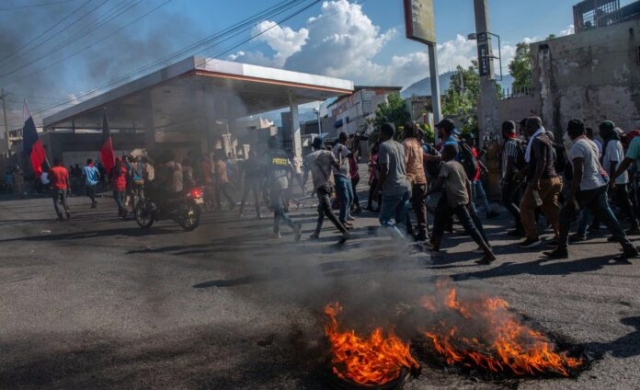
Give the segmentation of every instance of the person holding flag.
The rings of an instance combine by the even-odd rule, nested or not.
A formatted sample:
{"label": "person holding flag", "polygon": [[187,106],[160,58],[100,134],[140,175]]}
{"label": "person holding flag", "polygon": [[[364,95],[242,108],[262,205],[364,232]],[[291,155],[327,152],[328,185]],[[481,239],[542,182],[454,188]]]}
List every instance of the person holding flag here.
{"label": "person holding flag", "polygon": [[43,166],[46,170],[49,165],[47,159],[46,153],[43,146],[36,129],[35,123],[32,117],[27,103],[25,98],[23,109],[23,117],[24,121],[23,134],[23,151],[26,156],[29,156],[32,166],[32,168],[38,179],[43,174]]}
{"label": "person holding flag", "polygon": [[113,145],[106,113],[106,107],[103,115],[102,138],[102,143],[100,151],[100,158],[101,162],[106,174],[106,177],[111,177],[111,172],[115,165],[115,157]]}

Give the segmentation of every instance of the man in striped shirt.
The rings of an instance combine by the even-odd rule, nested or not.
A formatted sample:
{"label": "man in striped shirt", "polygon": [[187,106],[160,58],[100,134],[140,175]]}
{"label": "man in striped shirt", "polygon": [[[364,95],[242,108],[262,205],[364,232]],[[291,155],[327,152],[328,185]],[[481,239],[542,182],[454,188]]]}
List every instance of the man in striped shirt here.
{"label": "man in striped shirt", "polygon": [[520,217],[520,211],[518,205],[518,201],[521,196],[520,184],[514,177],[517,170],[516,166],[518,158],[520,152],[519,141],[517,137],[516,126],[513,121],[505,121],[502,125],[502,134],[504,141],[502,151],[502,178],[501,182],[502,196],[502,204],[515,219],[515,229],[510,231],[509,234],[514,236],[521,237],[524,235],[524,229]]}

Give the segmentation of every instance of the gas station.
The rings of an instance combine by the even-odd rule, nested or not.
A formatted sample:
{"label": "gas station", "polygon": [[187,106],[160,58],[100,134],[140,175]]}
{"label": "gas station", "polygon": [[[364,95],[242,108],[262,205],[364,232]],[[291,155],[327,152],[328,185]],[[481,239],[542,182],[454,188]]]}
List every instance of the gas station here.
{"label": "gas station", "polygon": [[[290,109],[291,135],[286,139],[273,128],[261,133],[263,138],[276,135],[283,144],[290,144],[292,153],[299,158],[303,154],[298,111],[300,105],[351,94],[354,89],[354,82],[335,78],[200,57],[190,57],[78,104],[43,119],[45,139],[61,132],[69,138],[71,132],[75,150],[97,150],[93,142],[83,145],[82,136],[91,132],[94,140],[101,132],[103,116],[106,111],[110,129],[115,139],[136,138],[143,141],[144,145],[138,146],[148,150],[171,149],[179,156],[186,155],[187,151],[194,150],[205,155],[217,149],[235,155],[245,154],[250,146],[244,141],[255,139],[251,137],[253,129],[243,128],[236,124],[237,119],[277,110]],[[61,151],[47,149],[48,153],[55,155],[68,148],[60,146]],[[115,150],[119,149],[116,141]]]}

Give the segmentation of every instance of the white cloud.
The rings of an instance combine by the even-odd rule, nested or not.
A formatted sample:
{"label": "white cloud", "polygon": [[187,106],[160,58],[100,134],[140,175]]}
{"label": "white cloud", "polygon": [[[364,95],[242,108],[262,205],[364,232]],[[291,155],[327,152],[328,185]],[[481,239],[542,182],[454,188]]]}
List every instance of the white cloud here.
{"label": "white cloud", "polygon": [[[237,52],[227,58],[232,60],[354,80],[355,84],[369,84],[406,86],[427,76],[429,63],[426,49],[403,55],[392,56],[388,64],[382,64],[376,61],[376,57],[389,42],[395,39],[402,39],[396,29],[381,31],[364,12],[361,5],[344,0],[331,0],[323,2],[320,15],[309,18],[305,26],[296,31],[288,27],[282,27],[271,21],[262,21],[253,30],[253,34],[265,31],[257,40],[267,44],[273,51],[273,55],[267,55],[258,50]],[[468,68],[477,57],[476,41],[459,34],[455,39],[437,44],[439,69],[441,74],[454,69],[459,65]],[[503,44],[501,48],[503,72],[508,72],[507,66],[515,55],[516,46],[512,44]],[[521,41],[528,43],[539,41],[539,37],[525,38]],[[566,35],[573,32],[573,26],[569,26],[559,34]],[[497,55],[497,41],[493,40],[494,54]],[[499,66],[496,60],[496,73],[499,73]]]}
{"label": "white cloud", "polygon": [[566,29],[561,31],[560,34],[560,36],[564,36],[571,35],[575,33],[575,29],[573,23],[566,28]]}

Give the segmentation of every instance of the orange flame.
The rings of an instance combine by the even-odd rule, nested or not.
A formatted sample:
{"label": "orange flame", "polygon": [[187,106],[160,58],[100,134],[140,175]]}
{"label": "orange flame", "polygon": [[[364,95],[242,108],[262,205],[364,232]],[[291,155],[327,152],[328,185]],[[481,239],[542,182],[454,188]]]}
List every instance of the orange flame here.
{"label": "orange flame", "polygon": [[467,367],[479,367],[496,373],[510,371],[517,376],[534,375],[541,373],[553,373],[568,377],[568,369],[580,367],[583,363],[583,359],[574,359],[563,353],[557,353],[553,344],[540,332],[536,331],[521,323],[509,309],[509,304],[500,298],[481,296],[468,300],[460,300],[455,289],[446,286],[446,283],[438,283],[438,289],[435,297],[423,297],[421,302],[423,307],[431,312],[439,314],[448,314],[424,334],[433,342],[435,350],[444,357],[449,365],[458,364]]}
{"label": "orange flame", "polygon": [[362,386],[383,385],[399,378],[403,367],[418,369],[420,364],[411,356],[409,343],[404,343],[390,330],[385,338],[381,328],[376,328],[367,339],[361,338],[352,331],[341,332],[336,316],[343,310],[337,302],[326,306],[324,311],[331,321],[325,327],[325,333],[331,344],[333,373],[339,378],[349,380]]}

